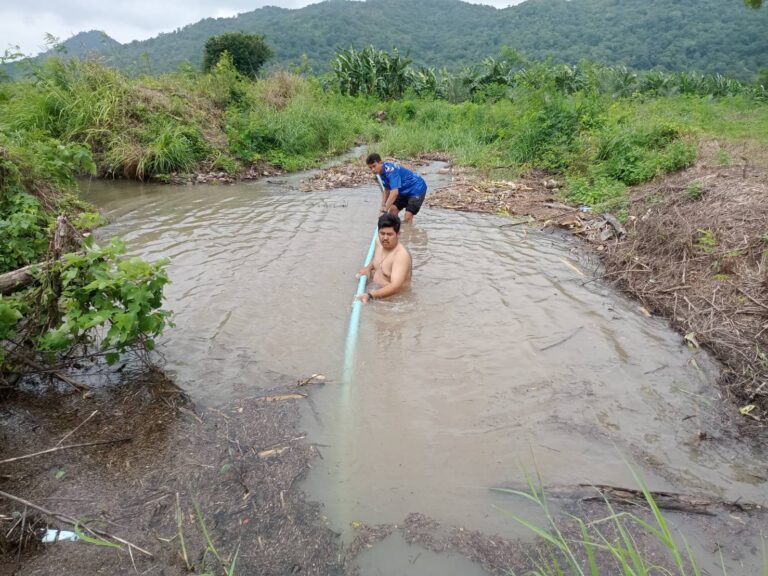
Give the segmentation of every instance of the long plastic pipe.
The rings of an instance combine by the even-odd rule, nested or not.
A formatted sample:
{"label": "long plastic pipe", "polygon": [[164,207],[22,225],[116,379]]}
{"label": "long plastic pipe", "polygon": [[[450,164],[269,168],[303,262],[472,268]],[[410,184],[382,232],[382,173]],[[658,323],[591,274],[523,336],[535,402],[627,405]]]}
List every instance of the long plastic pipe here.
{"label": "long plastic pipe", "polygon": [[[356,297],[364,293],[368,278],[366,274],[359,278],[356,294],[352,306],[344,354],[344,363],[342,375],[342,383],[346,385],[350,383],[354,372],[354,363],[362,302]],[[376,227],[363,265],[364,268],[369,265],[373,257],[375,249],[378,231]],[[377,174],[376,178],[380,188],[383,192],[383,186]]]}
{"label": "long plastic pipe", "polygon": [[[362,302],[356,297],[364,293],[368,278],[366,274],[359,278],[355,298],[352,307],[345,346],[341,381],[340,400],[338,404],[339,412],[336,421],[336,425],[339,435],[337,444],[339,452],[339,468],[338,472],[341,478],[347,478],[349,473],[348,468],[352,460],[350,456],[354,451],[355,434],[353,432],[357,414],[351,409],[353,389],[352,383],[355,373],[356,349]],[[342,525],[347,524],[351,519],[350,499],[348,495],[340,492],[336,501]],[[376,226],[363,266],[369,265],[374,255],[378,231]],[[377,175],[377,182],[383,192],[383,186]]]}

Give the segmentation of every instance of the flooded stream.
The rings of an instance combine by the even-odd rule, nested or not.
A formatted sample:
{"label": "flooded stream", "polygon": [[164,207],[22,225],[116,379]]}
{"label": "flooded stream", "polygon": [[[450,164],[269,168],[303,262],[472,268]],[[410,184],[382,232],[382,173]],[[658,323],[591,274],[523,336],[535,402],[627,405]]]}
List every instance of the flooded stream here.
{"label": "flooded stream", "polygon": [[[132,253],[151,259],[171,257],[167,307],[175,311],[175,325],[160,344],[169,368],[196,402],[212,405],[255,394],[278,379],[293,383],[314,373],[324,374],[330,383],[312,391],[304,409],[303,426],[322,454],[302,486],[312,499],[322,502],[330,525],[349,540],[351,522],[400,523],[410,512],[420,512],[445,524],[505,535],[525,535],[503,510],[521,511],[521,502],[488,490],[493,486],[524,486],[523,471],[540,474],[546,485],[600,484],[636,487],[625,457],[654,489],[765,503],[764,457],[745,444],[701,442],[701,429],[717,436],[717,368],[702,351],[690,351],[664,321],[644,315],[638,305],[591,278],[596,264],[584,258],[572,241],[492,216],[424,209],[400,237],[414,257],[413,289],[388,301],[377,301],[363,306],[352,382],[341,382],[344,346],[356,278],[374,229],[380,193],[373,187],[301,193],[302,175],[228,186],[166,187],[102,181],[84,185],[85,196],[104,210],[113,223],[98,232],[100,236],[122,235]],[[417,554],[392,536],[360,561],[363,574],[404,574]],[[425,554],[413,574],[453,573]],[[434,190],[447,180],[435,163],[425,176]],[[473,567],[454,562],[456,574],[470,574]]]}

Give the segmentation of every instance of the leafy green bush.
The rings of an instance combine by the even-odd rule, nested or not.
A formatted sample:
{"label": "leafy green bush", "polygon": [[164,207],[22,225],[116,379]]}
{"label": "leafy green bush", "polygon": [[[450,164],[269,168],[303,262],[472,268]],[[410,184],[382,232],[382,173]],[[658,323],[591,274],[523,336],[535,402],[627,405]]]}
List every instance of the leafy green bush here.
{"label": "leafy green bush", "polygon": [[89,152],[81,146],[70,144],[66,145],[38,134],[18,133],[9,136],[0,131],[0,273],[38,261],[48,245],[49,229],[53,220],[49,211],[55,208],[65,193],[74,187],[76,174],[93,171],[94,165]]}
{"label": "leafy green bush", "polygon": [[696,146],[683,140],[681,128],[668,124],[661,124],[650,126],[634,126],[619,124],[603,130],[598,135],[597,150],[593,161],[594,165],[592,169],[593,174],[614,179],[628,185],[633,185],[649,180],[657,175],[682,169],[692,164],[696,158]]}
{"label": "leafy green bush", "polygon": [[3,197],[0,203],[0,248],[0,271],[14,270],[32,262],[36,262],[45,251],[48,244],[48,228],[51,223],[51,219],[43,210],[38,199],[24,192],[16,192]]}
{"label": "leafy green bush", "polygon": [[58,309],[62,313],[61,322],[39,337],[41,349],[55,351],[67,349],[77,344],[90,343],[98,339],[101,349],[107,351],[106,360],[113,363],[125,349],[139,343],[151,350],[154,346],[154,339],[162,333],[169,321],[170,313],[162,309],[163,289],[169,280],[164,268],[168,261],[149,263],[138,258],[121,259],[127,248],[117,239],[104,248],[94,245],[89,237],[83,253],[68,254],[55,266],[54,271],[61,274],[61,294],[58,301]]}
{"label": "leafy green bush", "polygon": [[582,129],[580,106],[579,102],[573,98],[555,94],[541,92],[535,94],[533,98],[526,102],[525,121],[511,138],[510,147],[511,157],[515,162],[532,165],[557,172],[565,170],[573,157],[579,151],[579,136]]}

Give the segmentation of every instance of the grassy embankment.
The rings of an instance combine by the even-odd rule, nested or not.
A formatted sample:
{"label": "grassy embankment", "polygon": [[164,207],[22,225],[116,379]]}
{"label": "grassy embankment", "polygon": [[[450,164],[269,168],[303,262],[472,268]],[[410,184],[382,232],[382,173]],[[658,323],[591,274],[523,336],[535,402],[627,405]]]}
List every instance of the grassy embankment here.
{"label": "grassy embankment", "polygon": [[[705,140],[717,140],[724,143],[752,142],[756,148],[768,145],[768,105],[758,105],[748,97],[737,96],[717,100],[692,96],[630,99],[615,101],[607,97],[593,99],[578,95],[568,96],[542,92],[525,94],[519,99],[488,104],[466,103],[455,105],[442,101],[422,101],[410,100],[388,103],[383,106],[393,123],[374,128],[369,135],[379,141],[377,148],[386,154],[413,155],[426,151],[447,151],[462,165],[474,166],[495,176],[519,173],[529,168],[538,168],[567,177],[566,198],[575,202],[617,208],[626,207],[626,188],[691,165],[696,160],[698,143]],[[724,146],[721,161],[728,163],[740,160],[729,157]]]}
{"label": "grassy embankment", "polygon": [[[78,208],[72,204],[75,176],[90,173],[105,177],[165,180],[173,174],[215,171],[238,174],[260,160],[294,171],[311,165],[316,159],[347,151],[363,128],[364,116],[358,103],[322,93],[313,83],[284,73],[265,81],[249,82],[238,76],[225,61],[211,74],[182,73],[160,77],[131,80],[98,64],[52,60],[36,72],[34,81],[0,84],[0,143],[6,168],[3,177],[3,214],[35,214],[22,225],[4,224],[0,230],[0,245],[19,253],[0,262],[0,273],[39,259],[46,245],[45,232],[52,214]],[[9,180],[10,172],[24,176]]]}
{"label": "grassy embankment", "polygon": [[[287,170],[296,170],[348,149],[361,135],[383,153],[405,156],[434,151],[449,152],[458,163],[493,171],[493,176],[508,175],[534,167],[567,177],[567,198],[585,204],[602,204],[620,211],[626,204],[625,188],[694,163],[697,138],[749,139],[765,142],[768,108],[745,95],[714,100],[709,96],[656,97],[648,91],[621,98],[595,81],[565,86],[558,75],[562,70],[538,65],[534,73],[518,73],[502,91],[496,83],[462,97],[470,99],[454,104],[434,90],[423,97],[409,96],[381,102],[374,96],[348,98],[333,90],[322,90],[319,82],[283,73],[255,83],[242,79],[225,60],[210,74],[202,75],[189,70],[174,74],[131,80],[96,63],[61,62],[54,59],[35,72],[34,81],[0,84],[0,141],[6,162],[19,167],[25,178],[16,191],[31,194],[4,194],[4,213],[34,213],[37,220],[28,226],[2,226],[0,243],[20,253],[0,263],[0,272],[37,260],[45,243],[39,235],[44,218],[62,208],[73,209],[53,191],[71,189],[73,175],[90,170],[104,177],[163,180],[180,173],[203,172],[242,174],[260,160]],[[380,109],[387,111],[387,119],[381,124],[370,115]]]}

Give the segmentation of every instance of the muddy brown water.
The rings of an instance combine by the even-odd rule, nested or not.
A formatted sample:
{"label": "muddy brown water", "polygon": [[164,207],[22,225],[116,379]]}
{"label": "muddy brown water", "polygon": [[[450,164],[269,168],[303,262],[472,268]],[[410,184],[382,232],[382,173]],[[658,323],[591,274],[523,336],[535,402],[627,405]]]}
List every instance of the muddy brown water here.
{"label": "muddy brown water", "polygon": [[[414,257],[413,288],[405,294],[363,306],[352,381],[342,382],[343,353],[356,277],[372,235],[379,196],[375,186],[308,193],[300,191],[304,174],[228,186],[167,187],[113,182],[84,183],[84,194],[113,220],[97,233],[100,240],[117,233],[127,241],[131,253],[151,259],[171,258],[167,306],[175,312],[175,325],[159,346],[179,384],[199,403],[213,405],[253,394],[277,375],[298,379],[321,372],[330,383],[314,389],[304,407],[303,426],[322,453],[301,488],[323,504],[328,521],[348,541],[352,522],[399,523],[411,512],[421,512],[443,523],[508,536],[525,534],[504,511],[532,513],[517,499],[488,490],[495,486],[524,486],[524,471],[540,474],[545,485],[601,484],[636,487],[624,458],[656,489],[766,504],[764,456],[759,447],[733,441],[718,422],[717,367],[702,351],[690,351],[663,320],[646,316],[638,305],[591,277],[596,264],[583,256],[573,241],[492,216],[425,209],[400,237]],[[398,574],[417,553],[393,536],[360,562],[364,574]],[[433,190],[447,181],[437,162],[424,169]],[[683,519],[676,522],[702,551],[707,547],[698,531]],[[421,572],[450,573],[424,550]],[[748,556],[725,561],[752,566],[761,559]],[[461,574],[472,573],[464,564],[453,563]],[[716,441],[700,439],[702,430]]]}

